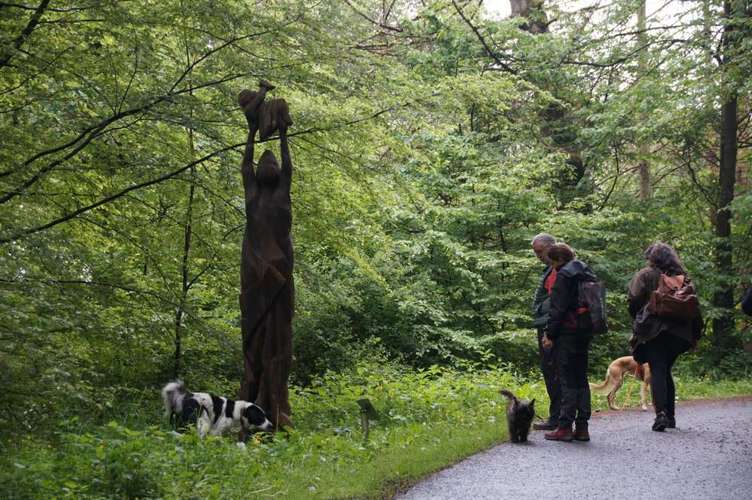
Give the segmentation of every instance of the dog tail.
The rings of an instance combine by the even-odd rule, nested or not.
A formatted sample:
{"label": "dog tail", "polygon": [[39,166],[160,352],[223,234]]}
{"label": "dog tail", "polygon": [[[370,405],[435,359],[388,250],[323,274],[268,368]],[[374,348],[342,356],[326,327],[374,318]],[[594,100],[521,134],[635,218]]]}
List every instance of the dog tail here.
{"label": "dog tail", "polygon": [[181,411],[182,407],[182,402],[188,391],[187,390],[184,383],[180,380],[176,380],[165,385],[162,389],[161,393],[165,408],[165,416],[170,416]]}
{"label": "dog tail", "polygon": [[615,385],[613,380],[611,376],[607,373],[606,378],[603,382],[599,384],[589,383],[590,390],[594,392],[601,395],[610,393],[612,389],[613,389]]}
{"label": "dog tail", "polygon": [[500,394],[510,399],[511,400],[516,402],[517,400],[516,396],[510,391],[506,389],[501,389],[500,392]]}

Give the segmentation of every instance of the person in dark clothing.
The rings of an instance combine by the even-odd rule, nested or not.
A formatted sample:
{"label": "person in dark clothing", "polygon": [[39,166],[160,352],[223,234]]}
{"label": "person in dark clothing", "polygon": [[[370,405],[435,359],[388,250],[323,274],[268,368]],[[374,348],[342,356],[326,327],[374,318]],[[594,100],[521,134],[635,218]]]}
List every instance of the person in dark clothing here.
{"label": "person in dark clothing", "polygon": [[746,291],[742,299],[741,304],[742,309],[745,314],[752,316],[752,285]]}
{"label": "person in dark clothing", "polygon": [[553,430],[557,428],[561,401],[561,386],[556,368],[556,347],[544,348],[542,344],[545,327],[548,321],[548,313],[550,306],[549,296],[556,278],[556,272],[550,265],[547,255],[548,250],[555,242],[555,238],[548,233],[542,233],[535,236],[531,243],[536,257],[547,266],[540,279],[539,285],[536,291],[532,307],[533,323],[537,330],[538,351],[541,371],[543,375],[546,388],[549,398],[549,418],[545,421],[533,424],[534,430]]}
{"label": "person in dark clothing", "polygon": [[[560,441],[589,441],[588,422],[591,415],[590,391],[587,377],[589,348],[592,337],[592,326],[581,319],[587,316],[579,307],[578,286],[581,281],[596,281],[597,277],[585,263],[576,259],[573,250],[564,243],[552,245],[548,252],[551,265],[558,273],[551,293],[549,317],[543,341],[543,346],[555,346],[557,350],[556,355],[557,367],[561,382],[562,397],[557,429],[553,432],[545,434],[545,439]],[[572,430],[573,422],[575,426],[574,434]]]}
{"label": "person in dark clothing", "polygon": [[696,345],[702,332],[702,318],[699,316],[682,320],[651,316],[647,311],[646,305],[650,300],[651,294],[657,289],[662,274],[670,276],[688,276],[672,246],[659,242],[649,246],[644,255],[647,260],[647,266],[636,273],[630,282],[628,292],[629,312],[633,319],[640,317],[638,321],[650,322],[651,327],[638,329],[636,320],[632,342],[633,355],[636,361],[649,364],[651,372],[651,390],[656,417],[652,429],[659,432],[676,427],[675,414],[675,386],[671,371],[678,356]]}

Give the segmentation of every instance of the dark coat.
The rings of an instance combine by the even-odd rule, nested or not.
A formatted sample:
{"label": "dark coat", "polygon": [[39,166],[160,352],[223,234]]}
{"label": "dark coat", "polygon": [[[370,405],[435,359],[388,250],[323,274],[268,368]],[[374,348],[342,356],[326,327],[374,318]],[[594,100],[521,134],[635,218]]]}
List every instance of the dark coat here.
{"label": "dark coat", "polygon": [[558,269],[556,281],[552,290],[549,317],[547,328],[547,336],[552,340],[561,335],[569,335],[573,334],[584,335],[591,335],[590,331],[578,328],[576,311],[579,303],[578,286],[581,281],[593,281],[597,280],[595,273],[584,262],[574,259]]}
{"label": "dark coat", "polygon": [[532,309],[533,324],[536,328],[540,329],[546,326],[549,314],[550,304],[548,293],[544,285],[546,280],[552,271],[552,268],[549,264],[541,276],[540,281],[535,293]]}
{"label": "dark coat", "polygon": [[634,351],[640,345],[656,337],[664,332],[683,339],[694,346],[701,335],[703,322],[701,317],[685,321],[653,316],[649,314],[645,308],[653,291],[657,289],[661,273],[659,269],[652,267],[646,267],[637,272],[630,282],[628,291],[629,313],[635,321],[633,325],[633,338],[630,342]]}
{"label": "dark coat", "polygon": [[741,305],[743,312],[747,314],[752,316],[752,285],[746,291],[744,295],[742,300]]}

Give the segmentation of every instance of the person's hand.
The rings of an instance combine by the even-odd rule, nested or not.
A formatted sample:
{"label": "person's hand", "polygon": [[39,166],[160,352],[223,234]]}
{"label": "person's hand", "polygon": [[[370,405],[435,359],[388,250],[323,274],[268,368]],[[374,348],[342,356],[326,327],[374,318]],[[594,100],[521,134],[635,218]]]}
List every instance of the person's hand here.
{"label": "person's hand", "polygon": [[549,349],[553,347],[553,342],[545,333],[542,339],[542,345],[545,349]]}

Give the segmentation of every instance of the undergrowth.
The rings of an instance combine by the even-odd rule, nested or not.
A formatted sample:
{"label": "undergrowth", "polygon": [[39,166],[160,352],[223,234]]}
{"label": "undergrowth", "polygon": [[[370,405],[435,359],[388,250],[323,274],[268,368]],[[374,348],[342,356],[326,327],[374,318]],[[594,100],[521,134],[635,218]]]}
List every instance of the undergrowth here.
{"label": "undergrowth", "polygon": [[[296,428],[273,436],[257,435],[244,446],[237,445],[232,437],[198,439],[194,431],[183,435],[173,433],[161,417],[157,390],[138,401],[141,408],[127,408],[128,419],[116,418],[102,426],[74,418],[63,421],[46,436],[29,436],[4,446],[0,481],[3,498],[140,498],[151,497],[210,498],[229,497],[260,498],[264,497],[311,498],[383,497],[427,474],[508,438],[504,416],[505,401],[498,394],[500,387],[510,388],[522,398],[536,398],[539,413],[546,409],[545,387],[534,377],[515,375],[508,366],[460,371],[436,367],[414,372],[392,365],[375,363],[361,366],[346,374],[328,374],[306,389],[294,388],[291,399]],[[704,397],[752,393],[752,381],[724,382],[679,378],[677,384],[681,398]],[[362,432],[357,399],[368,397],[379,412],[366,441]],[[620,405],[631,391],[629,404],[638,404],[637,384],[630,380],[618,395]],[[605,398],[593,396],[595,409],[604,409]]]}

